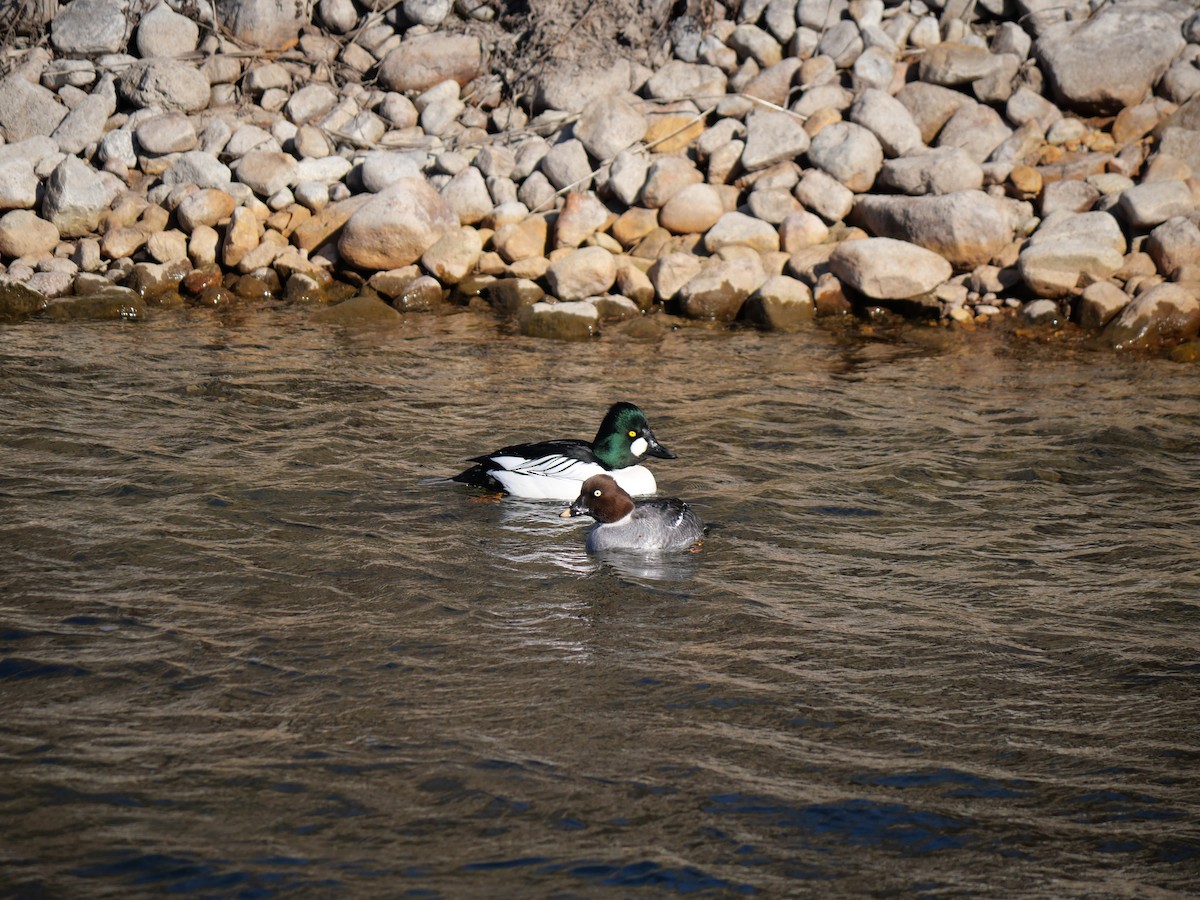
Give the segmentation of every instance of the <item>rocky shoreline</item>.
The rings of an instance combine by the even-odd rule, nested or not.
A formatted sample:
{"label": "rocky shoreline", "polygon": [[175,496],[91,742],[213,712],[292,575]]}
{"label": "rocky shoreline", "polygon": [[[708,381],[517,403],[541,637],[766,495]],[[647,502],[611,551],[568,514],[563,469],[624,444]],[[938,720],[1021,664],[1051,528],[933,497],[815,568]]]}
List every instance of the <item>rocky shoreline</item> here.
{"label": "rocky shoreline", "polygon": [[[628,31],[654,21],[639,0],[558,9],[567,38],[515,79],[496,48],[514,33],[500,2],[405,0],[373,12],[348,0],[138,4],[136,0],[72,0],[43,22],[29,3],[0,61],[0,319],[144,318],[159,307],[226,304],[250,297],[314,304],[317,319],[381,328],[409,313],[458,303],[494,308],[531,336],[586,340],[602,327],[653,335],[647,321],[744,323],[779,332],[808,327],[814,317],[893,313],[964,329],[1007,318],[1056,328],[1068,322],[1119,349],[1196,348],[1200,322],[1200,13],[1179,0],[745,0],[728,8],[706,1],[632,41]],[[582,24],[604,13],[627,32],[609,47]]]}

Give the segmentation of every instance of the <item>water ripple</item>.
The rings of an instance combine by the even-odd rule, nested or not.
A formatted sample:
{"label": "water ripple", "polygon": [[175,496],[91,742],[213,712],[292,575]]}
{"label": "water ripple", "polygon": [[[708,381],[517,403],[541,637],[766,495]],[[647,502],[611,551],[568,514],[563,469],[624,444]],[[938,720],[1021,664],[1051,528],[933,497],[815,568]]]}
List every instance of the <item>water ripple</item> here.
{"label": "water ripple", "polygon": [[[892,343],[849,336],[671,333],[655,346],[603,342],[585,347],[496,336],[486,315],[423,317],[384,337],[310,329],[299,311],[247,307],[229,315],[185,310],[131,326],[6,326],[0,346],[0,433],[8,464],[0,473],[0,754],[7,774],[0,795],[1,888],[17,896],[252,895],[586,896],[595,893],[860,896],[892,893],[1066,896],[1189,896],[1200,882],[1199,690],[1199,391],[1191,367],[1007,345],[1000,336],[938,348],[918,332]],[[652,462],[663,491],[688,498],[714,526],[700,553],[667,557],[585,554],[582,525],[557,518],[557,505],[491,499],[444,480],[475,454],[523,437],[591,437],[603,408],[619,397],[638,401],[677,460]]]}

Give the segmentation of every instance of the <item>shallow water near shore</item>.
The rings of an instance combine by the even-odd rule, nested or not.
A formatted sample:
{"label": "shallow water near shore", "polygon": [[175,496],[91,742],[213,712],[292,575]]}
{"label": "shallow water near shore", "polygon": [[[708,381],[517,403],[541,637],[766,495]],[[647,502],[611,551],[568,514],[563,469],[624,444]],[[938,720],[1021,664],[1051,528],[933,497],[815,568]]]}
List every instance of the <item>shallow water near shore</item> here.
{"label": "shallow water near shore", "polygon": [[[140,324],[61,325],[32,321],[0,330],[0,563],[0,894],[23,896],[416,896],[865,895],[1185,896],[1200,887],[1200,488],[1200,381],[1191,365],[1016,343],[985,333],[941,345],[816,331],[798,336],[673,332],[660,343],[560,344],[500,336],[483,316],[421,317],[383,337],[309,328],[300,313],[252,307],[229,314],[184,309]],[[651,461],[662,491],[689,499],[714,527],[697,554],[591,559],[582,551],[585,523],[557,518],[562,505],[500,500],[443,481],[470,456],[522,438],[590,436],[614,399],[638,401],[676,461]]]}

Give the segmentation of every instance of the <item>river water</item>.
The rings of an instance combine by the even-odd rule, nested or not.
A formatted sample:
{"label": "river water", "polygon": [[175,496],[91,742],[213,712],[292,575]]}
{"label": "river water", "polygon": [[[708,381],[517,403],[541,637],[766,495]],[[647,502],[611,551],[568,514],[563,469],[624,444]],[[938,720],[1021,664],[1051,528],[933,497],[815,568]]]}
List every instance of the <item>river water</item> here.
{"label": "river water", "polygon": [[[0,339],[0,895],[30,897],[229,896],[510,897],[975,895],[1181,897],[1200,891],[1200,386],[1195,366],[1016,341],[998,333],[942,342],[931,328],[887,340],[867,334],[670,333],[659,342],[554,343],[500,335],[485,315],[415,316],[393,333],[367,335],[307,326],[303,312],[249,306],[229,312],[180,310],[140,323],[7,325]],[[561,504],[499,500],[445,481],[467,457],[519,439],[590,436],[615,399],[637,401],[677,460],[652,462],[662,491],[690,500],[713,527],[699,553],[593,560],[582,550],[586,521],[558,519]]]}

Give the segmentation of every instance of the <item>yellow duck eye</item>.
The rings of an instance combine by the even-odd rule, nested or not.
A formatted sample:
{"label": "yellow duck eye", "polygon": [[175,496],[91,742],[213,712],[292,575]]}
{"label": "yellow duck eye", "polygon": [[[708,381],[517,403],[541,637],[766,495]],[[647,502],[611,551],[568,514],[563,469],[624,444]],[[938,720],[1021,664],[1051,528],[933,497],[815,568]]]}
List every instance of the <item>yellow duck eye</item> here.
{"label": "yellow duck eye", "polygon": [[593,493],[594,497],[598,497],[602,496],[602,490],[598,489],[596,489]]}
{"label": "yellow duck eye", "polygon": [[636,438],[637,436],[637,432],[633,430],[632,430],[628,432],[628,436],[631,438]]}

